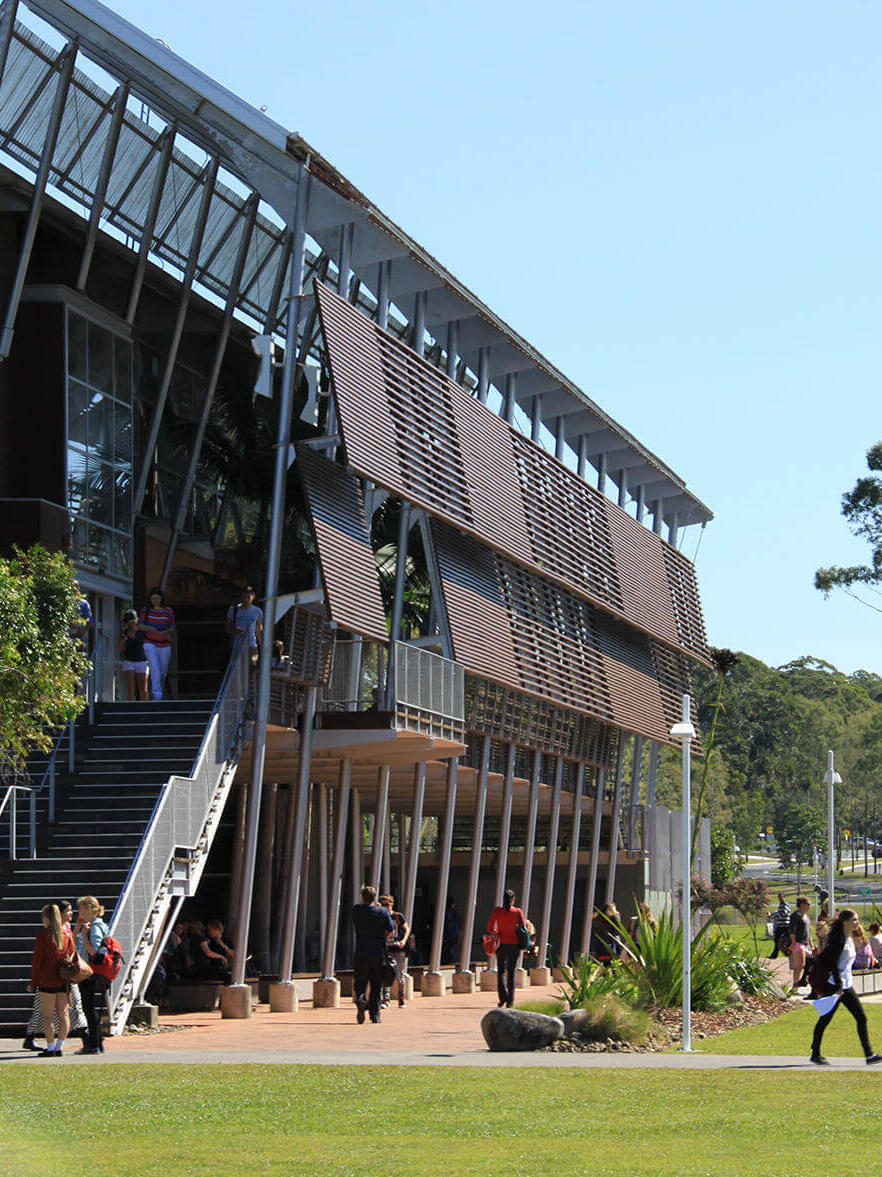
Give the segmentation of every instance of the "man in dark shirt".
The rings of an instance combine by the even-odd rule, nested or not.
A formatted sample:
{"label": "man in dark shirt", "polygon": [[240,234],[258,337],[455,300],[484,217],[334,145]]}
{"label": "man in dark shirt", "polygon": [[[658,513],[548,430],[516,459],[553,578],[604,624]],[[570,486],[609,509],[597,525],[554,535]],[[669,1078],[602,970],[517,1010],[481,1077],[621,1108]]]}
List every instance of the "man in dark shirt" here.
{"label": "man in dark shirt", "polygon": [[387,940],[389,933],[395,931],[395,924],[389,912],[376,904],[376,890],[371,886],[364,886],[361,891],[361,903],[353,906],[352,915],[355,934],[355,951],[353,961],[355,995],[357,1007],[357,1020],[360,1025],[365,1021],[365,1009],[369,1010],[371,1022],[380,1023],[380,1005],[382,989],[382,971],[387,955]]}

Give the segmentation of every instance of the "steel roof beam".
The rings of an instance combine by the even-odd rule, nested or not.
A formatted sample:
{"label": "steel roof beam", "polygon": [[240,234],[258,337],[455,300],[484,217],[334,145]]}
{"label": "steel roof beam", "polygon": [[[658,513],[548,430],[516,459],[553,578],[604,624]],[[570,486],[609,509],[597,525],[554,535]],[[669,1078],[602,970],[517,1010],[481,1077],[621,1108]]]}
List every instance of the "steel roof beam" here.
{"label": "steel roof beam", "polygon": [[128,82],[124,82],[117,89],[114,96],[112,116],[92,204],[76,286],[77,290],[85,290],[98,233],[112,167],[124,118],[129,92]]}

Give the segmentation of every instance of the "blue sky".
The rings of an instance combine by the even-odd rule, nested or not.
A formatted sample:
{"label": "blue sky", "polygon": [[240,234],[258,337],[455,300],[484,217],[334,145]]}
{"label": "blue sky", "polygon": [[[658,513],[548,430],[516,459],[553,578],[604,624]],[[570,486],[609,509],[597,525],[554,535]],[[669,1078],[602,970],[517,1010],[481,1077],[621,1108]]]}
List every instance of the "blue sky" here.
{"label": "blue sky", "polygon": [[[864,451],[882,435],[879,413],[882,238],[878,48],[882,40],[882,8],[870,2],[600,3],[535,4],[448,0],[444,5],[338,3],[280,6],[267,0],[227,3],[115,0],[116,10],[290,129],[298,131],[582,388],[672,466],[716,513],[698,549],[697,564],[710,640],[779,664],[809,653],[849,670],[881,670],[882,617],[843,597],[826,601],[811,586],[818,565],[859,563],[866,553],[838,514],[841,495],[864,469]],[[699,537],[692,528],[683,548],[692,557]]]}

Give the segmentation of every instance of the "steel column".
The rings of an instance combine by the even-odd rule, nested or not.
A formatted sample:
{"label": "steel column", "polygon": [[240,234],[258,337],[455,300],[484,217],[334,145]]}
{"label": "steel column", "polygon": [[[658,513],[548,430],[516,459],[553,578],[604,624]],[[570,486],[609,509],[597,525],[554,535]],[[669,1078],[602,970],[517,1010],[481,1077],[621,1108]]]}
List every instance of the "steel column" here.
{"label": "steel column", "polygon": [[349,223],[341,226],[340,248],[338,255],[338,267],[337,292],[340,296],[348,301],[352,250],[354,231],[354,223]]}
{"label": "steel column", "polygon": [[402,911],[408,924],[412,926],[422,825],[422,818],[425,792],[426,770],[425,761],[415,765],[410,836],[407,871],[406,893],[402,895]]}
{"label": "steel column", "polygon": [[132,324],[136,314],[162,197],[166,178],[172,157],[176,132],[176,124],[170,124],[164,130],[159,140],[159,153],[150,198],[142,232],[138,261],[136,267],[125,318],[127,323]]}
{"label": "steel column", "polygon": [[452,320],[448,323],[447,336],[447,342],[446,373],[450,379],[455,380],[458,359],[459,339],[459,322],[456,320]]}
{"label": "steel column", "polygon": [[633,741],[633,750],[631,770],[628,836],[628,849],[635,849],[637,818],[639,807],[643,763],[644,737],[636,734]]}
{"label": "steel column", "polygon": [[390,300],[391,260],[379,262],[376,317],[377,325],[383,329],[387,329]]}
{"label": "steel column", "polygon": [[481,403],[486,404],[489,395],[490,381],[490,350],[488,346],[479,347],[478,358],[478,375],[477,396]]}
{"label": "steel column", "polygon": [[619,471],[617,478],[618,488],[618,505],[624,509],[627,503],[628,489],[628,469],[624,468]]}
{"label": "steel column", "polygon": [[603,806],[606,772],[601,768],[597,773],[592,832],[591,857],[589,863],[589,872],[586,887],[586,893],[581,942],[581,955],[587,955],[590,951],[591,930],[595,904]]}
{"label": "steel column", "polygon": [[515,373],[506,374],[504,385],[503,416],[507,423],[513,424],[515,419],[516,391],[517,382]]}
{"label": "steel column", "polygon": [[129,82],[124,82],[117,89],[113,98],[113,112],[92,203],[90,214],[76,286],[77,290],[84,290],[87,282],[108,185],[129,96]]}
{"label": "steel column", "polygon": [[609,852],[609,861],[605,897],[605,903],[612,903],[614,899],[614,890],[620,829],[619,825],[624,785],[625,743],[624,733],[620,743],[616,769],[616,780],[610,833]]}
{"label": "steel column", "polygon": [[566,420],[565,416],[561,415],[556,418],[555,431],[555,458],[560,461],[564,461],[566,440],[565,435],[565,426]]}
{"label": "steel column", "polygon": [[504,789],[499,839],[499,852],[497,862],[496,888],[495,895],[495,906],[501,906],[504,894],[508,865],[508,857],[513,794],[513,785],[517,746],[509,743],[504,782]]}
{"label": "steel column", "polygon": [[573,912],[578,865],[579,843],[581,828],[582,803],[585,771],[584,764],[580,763],[577,768],[577,774],[573,797],[572,812],[572,828],[564,908],[564,915],[558,957],[564,965],[569,962]]}
{"label": "steel column", "polygon": [[404,593],[406,582],[408,540],[411,523],[411,509],[402,503],[399,520],[396,555],[396,567],[390,627],[390,636],[386,688],[385,695],[387,710],[394,711],[397,697],[397,644],[400,639],[404,602]]}
{"label": "steel column", "polygon": [[661,746],[656,740],[650,743],[648,762],[647,776],[646,802],[647,806],[655,806],[657,793],[657,780]]}
{"label": "steel column", "polygon": [[143,453],[141,467],[133,498],[133,515],[137,516],[142,509],[147,480],[157,443],[168,393],[171,383],[186,319],[190,296],[215,184],[219,163],[217,158],[213,158],[203,171],[204,187],[197,219],[194,228],[184,277],[181,284],[178,309],[169,345],[163,377],[159,388]]}
{"label": "steel column", "polygon": [[317,839],[318,853],[317,857],[319,898],[318,902],[320,959],[323,960],[328,926],[328,846],[329,820],[329,791],[325,783],[320,783],[317,790],[318,820]]}
{"label": "steel column", "polygon": [[[293,969],[293,949],[300,904],[301,879],[305,854],[306,826],[309,804],[311,753],[318,688],[309,687],[304,698],[303,728],[299,753],[298,776],[298,792],[295,806],[289,801],[289,813],[294,812],[293,851],[290,876],[288,909],[283,914],[283,927],[279,965],[280,981],[290,983]],[[271,640],[265,640],[261,657],[262,661],[267,650],[271,650]],[[252,783],[252,794],[260,789],[255,779]],[[234,983],[241,984],[244,979],[244,972],[241,980],[234,978]],[[256,757],[256,746],[252,754]],[[237,943],[237,962],[239,953]]]}
{"label": "steel column", "polygon": [[429,973],[437,974],[440,970],[442,942],[449,878],[457,784],[458,766],[458,757],[453,757],[449,762],[446,791],[445,807],[438,858],[438,872],[436,894],[436,902],[429,967]]}
{"label": "steel column", "polygon": [[8,357],[13,341],[14,327],[39,222],[57,138],[77,55],[77,44],[73,42],[65,46],[56,59],[53,68],[58,68],[59,74],[43,144],[40,161],[34,182],[28,216],[19,252],[19,257],[9,296],[4,323],[0,337],[0,361]]}
{"label": "steel column", "polygon": [[668,541],[672,546],[676,547],[678,543],[679,533],[679,516],[675,513],[669,522],[668,529]]}
{"label": "steel column", "polygon": [[[286,346],[274,468],[274,476],[265,600],[265,634],[258,671],[258,691],[252,739],[252,786],[248,810],[246,845],[242,876],[242,899],[235,939],[236,951],[233,978],[235,984],[243,985],[250,915],[250,898],[253,885],[270,693],[270,676],[280,562],[295,377],[294,365],[299,317],[308,193],[308,171],[300,169],[297,195],[286,335]],[[304,715],[304,743],[311,742],[316,690],[311,688],[307,691],[305,707],[313,713]],[[290,940],[287,961],[283,961],[290,979]],[[306,756],[301,749],[301,771]]]}
{"label": "steel column", "polygon": [[363,823],[360,794],[357,789],[353,789],[351,794],[352,802],[351,852],[352,864],[352,900],[353,904],[359,903],[361,889],[364,884],[363,871]]}
{"label": "steel column", "polygon": [[578,439],[578,450],[577,473],[580,478],[585,479],[587,471],[588,461],[587,450],[588,448],[587,435],[580,435]]}
{"label": "steel column", "polygon": [[608,455],[605,453],[601,453],[598,458],[597,477],[597,487],[600,492],[605,494],[606,490],[606,485],[608,473]]}
{"label": "steel column", "polygon": [[664,500],[658,499],[654,501],[652,512],[653,516],[653,524],[652,529],[655,534],[661,535],[663,530],[664,523],[663,508],[663,504]]}
{"label": "steel column", "polygon": [[241,238],[233,272],[230,279],[227,298],[215,347],[214,357],[195,437],[191,444],[188,465],[181,488],[178,504],[160,578],[160,586],[164,591],[170,573],[179,537],[182,532],[187,512],[189,498],[195,484],[198,466],[232,325],[233,314],[238,298],[242,275],[251,241],[256,218],[259,198],[254,193],[246,204]]}
{"label": "steel column", "polygon": [[535,395],[532,401],[531,424],[531,439],[538,444],[541,440],[542,414],[542,395]]}
{"label": "steel column", "polygon": [[385,826],[383,844],[383,861],[382,878],[382,891],[387,894],[391,892],[391,836],[392,816],[391,811],[387,811],[387,816]]}
{"label": "steel column", "polygon": [[642,483],[637,490],[637,498],[636,517],[639,522],[643,523],[646,513],[646,506],[645,487]]}
{"label": "steel column", "polygon": [[474,930],[486,806],[491,742],[490,735],[484,735],[477,789],[473,829],[473,840],[469,871],[467,898],[463,921],[460,951],[459,971],[464,972],[469,970],[472,942]]}
{"label": "steel column", "polygon": [[371,865],[372,871],[371,884],[379,893],[380,887],[384,845],[387,834],[389,794],[391,767],[384,764],[380,769],[378,777],[377,798],[373,832]]}
{"label": "steel column", "polygon": [[564,765],[564,758],[560,755],[557,759],[553,789],[548,841],[546,852],[545,890],[540,926],[538,949],[538,968],[545,967],[550,931],[551,915],[556,868],[561,796]]}
{"label": "steel column", "polygon": [[425,334],[426,292],[422,291],[415,294],[412,328],[412,348],[418,355],[423,356],[425,349]]}
{"label": "steel column", "polygon": [[15,19],[18,5],[17,0],[4,0],[0,14],[0,83],[2,83],[9,51],[14,32]]}
{"label": "steel column", "polygon": [[339,924],[346,835],[351,787],[351,760],[345,758],[340,764],[338,782],[336,824],[328,901],[322,959],[322,979],[333,979]]}
{"label": "steel column", "polygon": [[529,915],[528,908],[530,903],[536,828],[538,814],[539,782],[542,765],[542,753],[537,750],[534,754],[528,808],[527,830],[526,834],[520,903],[527,915]]}

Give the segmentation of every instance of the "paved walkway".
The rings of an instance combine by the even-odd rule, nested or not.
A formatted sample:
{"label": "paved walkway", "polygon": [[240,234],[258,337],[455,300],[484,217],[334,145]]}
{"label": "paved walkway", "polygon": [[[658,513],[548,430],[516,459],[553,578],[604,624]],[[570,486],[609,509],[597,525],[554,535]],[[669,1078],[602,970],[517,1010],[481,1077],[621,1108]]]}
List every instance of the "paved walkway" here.
{"label": "paved walkway", "polygon": [[[118,1065],[124,1063],[272,1063],[281,1064],[521,1067],[564,1067],[612,1069],[679,1069],[796,1070],[821,1074],[837,1069],[868,1071],[861,1058],[840,1059],[830,1068],[813,1068],[805,1057],[726,1056],[709,1054],[531,1053],[500,1054],[488,1052],[479,1029],[482,1014],[495,1006],[495,994],[479,992],[471,995],[451,995],[439,999],[416,996],[406,1009],[390,1008],[379,1025],[356,1023],[352,1000],[343,998],[339,1009],[313,1009],[311,1002],[301,1001],[297,1014],[270,1013],[267,1006],[261,1004],[249,1020],[223,1020],[219,1012],[162,1015],[161,1025],[178,1028],[172,1033],[121,1036],[106,1040],[105,1054],[97,1056],[76,1056],[77,1039],[71,1042],[60,1065]],[[32,1052],[22,1051],[20,1039],[0,1041],[0,1062],[23,1065],[59,1065]],[[519,1000],[554,997],[555,986],[519,991]]]}

